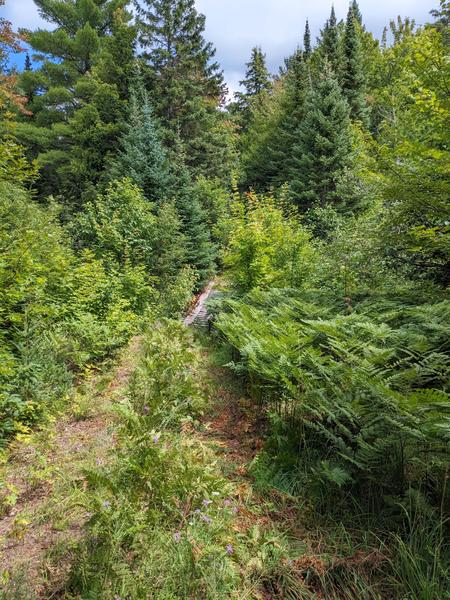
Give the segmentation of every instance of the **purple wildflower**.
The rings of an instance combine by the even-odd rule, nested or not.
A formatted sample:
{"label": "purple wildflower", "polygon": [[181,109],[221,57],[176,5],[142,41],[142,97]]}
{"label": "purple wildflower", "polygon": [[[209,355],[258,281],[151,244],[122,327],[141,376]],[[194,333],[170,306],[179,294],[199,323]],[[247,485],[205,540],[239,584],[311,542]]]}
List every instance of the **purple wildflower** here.
{"label": "purple wildflower", "polygon": [[202,503],[203,503],[203,505],[207,507],[211,504],[212,504],[212,501],[208,499],[204,499]]}
{"label": "purple wildflower", "polygon": [[232,555],[234,553],[234,549],[232,545],[230,544],[229,543],[226,547],[226,550],[227,554]]}
{"label": "purple wildflower", "polygon": [[197,514],[201,513],[201,511],[198,507],[196,510],[195,508],[195,513],[197,513]]}
{"label": "purple wildflower", "polygon": [[212,519],[207,515],[202,514],[201,517],[202,520],[208,524],[210,524],[212,523]]}
{"label": "purple wildflower", "polygon": [[108,500],[104,500],[102,504],[104,508],[110,508],[110,506],[111,506],[109,501]]}
{"label": "purple wildflower", "polygon": [[234,506],[232,510],[233,514],[237,514],[239,512],[239,508],[236,506]]}
{"label": "purple wildflower", "polygon": [[232,504],[232,500],[228,498],[224,500],[224,506],[227,507],[231,506]]}
{"label": "purple wildflower", "polygon": [[181,533],[178,531],[174,533],[173,538],[175,542],[179,542],[181,539]]}
{"label": "purple wildflower", "polygon": [[150,411],[150,409],[148,405],[144,405],[143,409],[143,413],[144,415],[148,415]]}
{"label": "purple wildflower", "polygon": [[160,434],[155,434],[152,438],[154,444],[157,444],[158,443],[160,438]]}

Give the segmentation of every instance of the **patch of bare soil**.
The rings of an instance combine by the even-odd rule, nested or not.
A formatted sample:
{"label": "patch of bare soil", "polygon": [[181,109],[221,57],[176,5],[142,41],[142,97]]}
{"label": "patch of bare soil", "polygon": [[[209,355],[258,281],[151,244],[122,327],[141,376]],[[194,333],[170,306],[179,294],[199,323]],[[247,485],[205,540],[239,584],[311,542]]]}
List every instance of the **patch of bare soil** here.
{"label": "patch of bare soil", "polygon": [[265,413],[262,407],[257,405],[233,384],[233,377],[226,368],[210,367],[208,371],[211,379],[211,397],[210,410],[202,420],[203,430],[200,434],[203,440],[220,450],[220,455],[224,465],[224,471],[235,481],[240,509],[237,526],[240,531],[246,531],[256,524],[267,529],[276,525],[292,532],[298,528],[298,515],[295,505],[284,495],[280,495],[275,489],[265,492],[263,497],[255,490],[252,478],[248,471],[250,464],[264,446],[267,427]]}
{"label": "patch of bare soil", "polygon": [[[83,417],[71,415],[60,419],[50,431],[38,433],[31,442],[16,441],[11,447],[8,463],[5,468],[5,475],[1,482],[0,503],[3,513],[0,519],[0,592],[7,589],[11,593],[11,576],[22,578],[22,586],[37,598],[47,598],[45,578],[61,577],[61,573],[42,573],[46,553],[62,544],[67,546],[76,543],[82,536],[87,516],[80,507],[60,494],[60,487],[82,489],[85,484],[82,469],[93,460],[103,461],[114,444],[112,405],[125,391],[135,364],[135,358],[140,349],[141,337],[134,337],[124,352],[106,389],[95,391],[89,399],[90,407]],[[69,565],[59,565],[58,570],[66,571]]]}

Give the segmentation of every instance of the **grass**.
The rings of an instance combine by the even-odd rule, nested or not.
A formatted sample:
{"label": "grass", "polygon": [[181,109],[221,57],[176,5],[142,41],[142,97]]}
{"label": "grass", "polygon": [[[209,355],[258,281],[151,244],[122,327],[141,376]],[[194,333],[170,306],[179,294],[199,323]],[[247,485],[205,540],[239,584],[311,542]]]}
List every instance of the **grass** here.
{"label": "grass", "polygon": [[115,366],[111,361],[100,370],[93,371],[80,381],[73,396],[61,403],[53,414],[49,416],[39,429],[30,434],[19,436],[4,455],[0,473],[0,508],[2,516],[0,522],[0,598],[46,598],[51,590],[60,587],[65,579],[71,563],[73,549],[81,537],[87,517],[84,506],[87,489],[83,470],[107,459],[107,450],[113,443],[111,430],[114,417],[112,407],[127,385],[127,379],[136,349],[137,338],[117,357]]}
{"label": "grass", "polygon": [[[418,559],[419,553],[401,538],[377,537],[362,520],[350,527],[318,514],[306,494],[294,496],[274,487],[269,472],[251,470],[263,450],[268,426],[261,409],[246,396],[245,382],[224,366],[230,361],[229,349],[218,340],[198,330],[194,337],[177,322],[165,321],[146,332],[137,356],[134,348],[124,357],[114,378],[99,378],[91,388],[82,389],[69,423],[81,433],[98,418],[104,419],[97,433],[107,431],[114,421],[114,433],[108,433],[108,451],[102,451],[103,444],[85,445],[78,457],[74,444],[53,455],[59,429],[54,425],[50,438],[39,432],[27,451],[34,459],[23,462],[23,473],[31,474],[31,495],[50,486],[42,502],[19,501],[24,509],[16,514],[15,534],[21,543],[33,538],[35,529],[51,533],[49,546],[32,567],[4,573],[1,600],[52,598],[109,600],[116,598],[133,600],[190,598],[202,600],[287,598],[293,600],[438,600],[446,598],[429,580],[429,566]],[[422,538],[422,544],[429,549],[434,538]],[[30,588],[30,575],[37,577]]]}

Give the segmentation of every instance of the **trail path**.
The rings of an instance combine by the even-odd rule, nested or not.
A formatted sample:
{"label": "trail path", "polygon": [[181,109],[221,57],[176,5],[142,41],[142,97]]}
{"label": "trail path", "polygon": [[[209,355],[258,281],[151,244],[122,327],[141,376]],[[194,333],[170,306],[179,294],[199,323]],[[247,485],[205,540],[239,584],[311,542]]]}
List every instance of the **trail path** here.
{"label": "trail path", "polygon": [[[23,580],[24,589],[32,588],[37,598],[47,598],[47,586],[57,587],[58,580],[63,582],[70,564],[70,557],[54,560],[55,548],[60,548],[62,555],[82,537],[87,517],[77,504],[76,490],[86,486],[83,470],[91,465],[105,461],[109,451],[114,445],[114,418],[112,406],[126,391],[141,345],[141,337],[136,335],[122,352],[117,361],[116,367],[108,372],[94,376],[75,389],[75,398],[54,423],[26,438],[15,441],[9,449],[7,463],[0,466],[0,597],[3,588],[11,592],[9,581],[14,573],[14,579]],[[215,282],[211,282],[197,299],[184,320],[186,326],[196,323],[205,324],[207,320],[205,304],[213,290]],[[81,394],[81,410],[77,403]],[[59,563],[57,573],[54,566]]]}
{"label": "trail path", "polygon": [[213,280],[207,286],[203,292],[199,295],[193,307],[187,316],[183,320],[184,325],[188,326],[199,323],[199,324],[206,325],[208,317],[206,306],[207,300],[212,296],[215,283]]}
{"label": "trail path", "polygon": [[[77,388],[75,398],[82,392],[86,403],[81,411],[75,402],[54,424],[24,440],[19,440],[12,445],[8,463],[0,468],[0,594],[6,590],[5,598],[22,598],[27,600],[55,598],[65,586],[72,562],[73,550],[83,536],[87,518],[81,497],[86,487],[84,469],[106,462],[115,444],[113,405],[125,394],[143,339],[138,335],[121,354],[114,369],[94,377]],[[235,483],[241,508],[236,525],[243,534],[256,525],[262,528],[271,527],[276,523],[284,528],[293,529],[290,510],[276,511],[255,492],[247,470],[249,464],[261,448],[265,426],[264,419],[230,371],[214,361],[214,350],[209,341],[203,341],[204,380],[210,400],[209,408],[196,435],[213,448],[227,477]],[[212,281],[199,296],[183,322],[186,326],[195,325],[203,326],[209,322],[206,303],[216,292]],[[273,598],[270,594],[261,597]]]}
{"label": "trail path", "polygon": [[[103,461],[114,444],[112,404],[124,393],[134,366],[135,357],[139,351],[141,339],[137,335],[119,357],[116,368],[109,372],[95,376],[80,385],[75,392],[74,403],[67,407],[67,413],[61,416],[56,422],[26,439],[16,441],[11,446],[7,463],[0,472],[0,593],[3,584],[8,587],[9,574],[14,573],[15,578],[23,579],[24,590],[30,584],[37,597],[46,597],[44,579],[63,580],[67,565],[63,559],[60,563],[60,572],[47,573],[43,578],[47,554],[56,548],[70,545],[81,537],[87,517],[77,505],[76,489],[82,489],[85,484],[82,470],[91,463]],[[83,394],[86,404],[81,412],[76,400]]]}

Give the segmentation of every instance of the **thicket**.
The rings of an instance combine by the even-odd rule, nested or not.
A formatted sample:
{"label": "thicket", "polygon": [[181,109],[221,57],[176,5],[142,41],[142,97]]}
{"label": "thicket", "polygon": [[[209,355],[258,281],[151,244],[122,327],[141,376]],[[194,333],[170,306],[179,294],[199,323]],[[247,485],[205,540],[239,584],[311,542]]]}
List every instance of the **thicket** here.
{"label": "thicket", "polygon": [[[223,187],[231,165],[233,138],[220,109],[224,91],[220,68],[208,65],[215,49],[203,38],[204,17],[198,14],[192,2],[160,3],[157,18],[143,12],[134,23],[128,0],[87,0],[81,3],[35,0],[50,29],[16,34],[5,18],[0,21],[1,94],[0,185],[0,330],[0,444],[62,404],[75,380],[91,367],[97,368],[139,328],[141,322],[160,315],[179,316],[192,297],[215,272],[217,255],[214,232],[224,208]],[[23,52],[25,43],[31,48],[23,73],[8,69],[9,54]],[[162,34],[174,40],[173,54],[162,58],[155,38]],[[139,56],[136,51],[138,36],[146,52]],[[171,22],[174,14],[180,22]]]}
{"label": "thicket", "polygon": [[[410,19],[392,21],[380,43],[367,31],[356,0],[351,1],[345,20],[339,21],[333,8],[314,46],[307,22],[303,42],[274,76],[269,73],[262,48],[254,48],[237,98],[224,109],[225,87],[213,46],[204,39],[205,18],[196,11],[194,0],[145,0],[135,3],[134,19],[128,0],[34,0],[51,29],[15,34],[6,19],[0,20],[0,441],[25,429],[59,403],[86,369],[98,366],[146,322],[179,315],[190,298],[223,264],[231,287],[230,296],[222,306],[215,325],[233,349],[233,366],[267,414],[272,430],[267,446],[252,465],[256,480],[303,499],[316,515],[360,524],[363,531],[380,536],[392,561],[388,589],[392,596],[441,600],[448,595],[449,417],[449,128],[449,2],[442,0],[430,23],[418,29]],[[210,513],[190,513],[218,487],[226,488],[198,447],[182,448],[181,428],[202,408],[198,391],[187,365],[192,359],[179,326],[166,322],[147,334],[144,356],[123,406],[117,461],[105,472],[90,473],[92,534],[71,585],[76,594],[143,597],[150,580],[162,598],[177,594],[218,597],[239,586],[236,569],[224,548],[230,522],[225,518],[205,533]],[[187,516],[213,559],[198,562],[178,529],[180,514]],[[23,73],[7,70],[8,54],[21,52],[25,43],[32,49]],[[159,579],[160,565],[166,565],[173,578]],[[132,561],[148,552],[148,560]]]}
{"label": "thicket", "polygon": [[[416,30],[409,21],[391,22],[394,44],[378,44],[364,27],[356,2],[352,3],[345,23],[338,23],[333,9],[315,48],[291,56],[269,90],[248,96],[253,109],[244,134],[239,186],[258,190],[233,197],[223,260],[232,289],[228,298],[219,303],[216,327],[233,351],[232,368],[243,378],[255,400],[265,409],[272,432],[266,448],[253,463],[254,478],[263,486],[271,485],[304,500],[320,518],[334,519],[377,533],[390,547],[395,582],[390,591],[397,597],[447,598],[449,579],[448,529],[450,436],[448,271],[450,266],[448,213],[448,126],[450,107],[445,90],[448,84],[448,43],[438,22]],[[448,19],[448,6],[443,2],[434,16]],[[248,72],[262,72],[261,57]]]}

